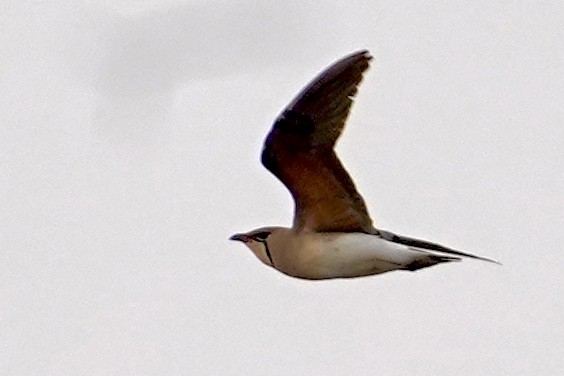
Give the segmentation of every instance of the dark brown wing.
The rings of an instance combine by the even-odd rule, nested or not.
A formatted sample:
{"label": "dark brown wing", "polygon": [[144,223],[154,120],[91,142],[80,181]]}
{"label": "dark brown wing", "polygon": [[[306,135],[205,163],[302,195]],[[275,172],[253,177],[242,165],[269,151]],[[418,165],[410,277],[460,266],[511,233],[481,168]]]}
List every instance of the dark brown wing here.
{"label": "dark brown wing", "polygon": [[375,233],[363,199],[357,191],[353,182],[334,152],[334,146],[343,129],[359,84],[372,58],[367,51],[360,51],[337,61],[316,77],[288,106],[276,120],[265,142],[262,154],[262,162],[265,167],[281,180],[291,193],[295,202],[294,228],[300,230],[305,229],[318,232],[357,231]]}

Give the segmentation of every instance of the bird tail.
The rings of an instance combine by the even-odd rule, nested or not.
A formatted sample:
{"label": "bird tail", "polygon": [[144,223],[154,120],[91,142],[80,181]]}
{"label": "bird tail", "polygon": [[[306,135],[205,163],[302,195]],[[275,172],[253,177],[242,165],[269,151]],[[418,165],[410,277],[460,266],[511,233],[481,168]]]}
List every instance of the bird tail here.
{"label": "bird tail", "polygon": [[[378,229],[381,236],[385,239],[396,243],[405,245],[415,250],[425,251],[426,252],[431,251],[449,254],[459,256],[476,259],[502,265],[499,261],[452,249],[448,248],[436,243],[429,242],[424,240],[413,238],[397,235],[387,231]],[[441,257],[460,260],[460,258],[456,257],[438,256],[436,257]],[[447,261],[453,261],[452,259]],[[439,262],[445,262],[444,260]]]}
{"label": "bird tail", "polygon": [[418,258],[414,261],[405,266],[405,270],[414,271],[423,268],[447,262],[459,261],[462,260],[458,257],[436,255],[425,252],[425,254]]}

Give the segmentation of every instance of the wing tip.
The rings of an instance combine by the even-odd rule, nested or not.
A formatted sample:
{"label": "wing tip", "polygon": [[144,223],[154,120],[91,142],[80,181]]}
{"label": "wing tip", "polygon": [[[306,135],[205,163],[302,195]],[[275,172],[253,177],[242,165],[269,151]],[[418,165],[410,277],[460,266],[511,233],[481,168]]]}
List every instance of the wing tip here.
{"label": "wing tip", "polygon": [[503,265],[500,261],[493,259],[488,258],[479,256],[474,257],[479,260],[485,261],[491,263],[501,266],[503,266]]}
{"label": "wing tip", "polygon": [[332,71],[341,73],[344,71],[352,69],[354,70],[358,69],[362,78],[363,72],[369,68],[371,60],[373,60],[373,57],[367,49],[361,49],[344,56],[330,65],[315,78],[312,82],[316,81],[324,75],[327,75],[327,73]]}
{"label": "wing tip", "polygon": [[367,68],[370,64],[370,62],[374,59],[373,57],[367,49],[362,49],[354,52],[344,57],[341,61],[356,60],[365,64],[367,65],[363,68],[363,70]]}
{"label": "wing tip", "polygon": [[367,60],[372,60],[373,58],[368,49],[361,49],[351,53],[347,56],[344,58],[351,57],[361,57]]}

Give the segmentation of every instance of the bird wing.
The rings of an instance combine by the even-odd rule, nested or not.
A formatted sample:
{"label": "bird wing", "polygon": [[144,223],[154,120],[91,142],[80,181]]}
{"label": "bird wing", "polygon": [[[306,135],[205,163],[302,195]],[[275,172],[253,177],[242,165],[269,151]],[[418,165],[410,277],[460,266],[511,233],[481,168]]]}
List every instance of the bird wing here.
{"label": "bird wing", "polygon": [[343,129],[359,85],[372,57],[365,51],[359,51],[335,62],[308,84],[284,110],[276,120],[265,141],[262,156],[262,163],[271,172],[289,189],[295,201],[294,229],[321,232],[358,232],[376,233],[363,199],[356,189],[354,183],[334,152],[334,146]]}

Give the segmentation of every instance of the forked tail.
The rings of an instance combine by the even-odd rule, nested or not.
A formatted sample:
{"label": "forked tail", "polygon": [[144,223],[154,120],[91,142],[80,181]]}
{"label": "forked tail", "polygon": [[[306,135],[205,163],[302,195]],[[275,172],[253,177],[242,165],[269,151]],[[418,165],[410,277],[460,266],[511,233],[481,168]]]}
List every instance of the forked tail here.
{"label": "forked tail", "polygon": [[[459,256],[481,260],[502,265],[499,261],[464,252],[451,249],[438,244],[419,239],[402,236],[397,235],[387,231],[378,229],[379,233],[384,239],[410,247],[416,250],[431,251],[439,252]],[[439,257],[444,257],[449,259],[449,257],[436,255]],[[453,260],[440,261],[440,262],[453,261]],[[450,259],[459,259],[450,257]]]}
{"label": "forked tail", "polygon": [[447,262],[459,261],[462,260],[458,257],[455,257],[436,255],[425,252],[425,256],[418,259],[414,261],[407,265],[406,264],[405,270],[414,271],[423,268]]}

